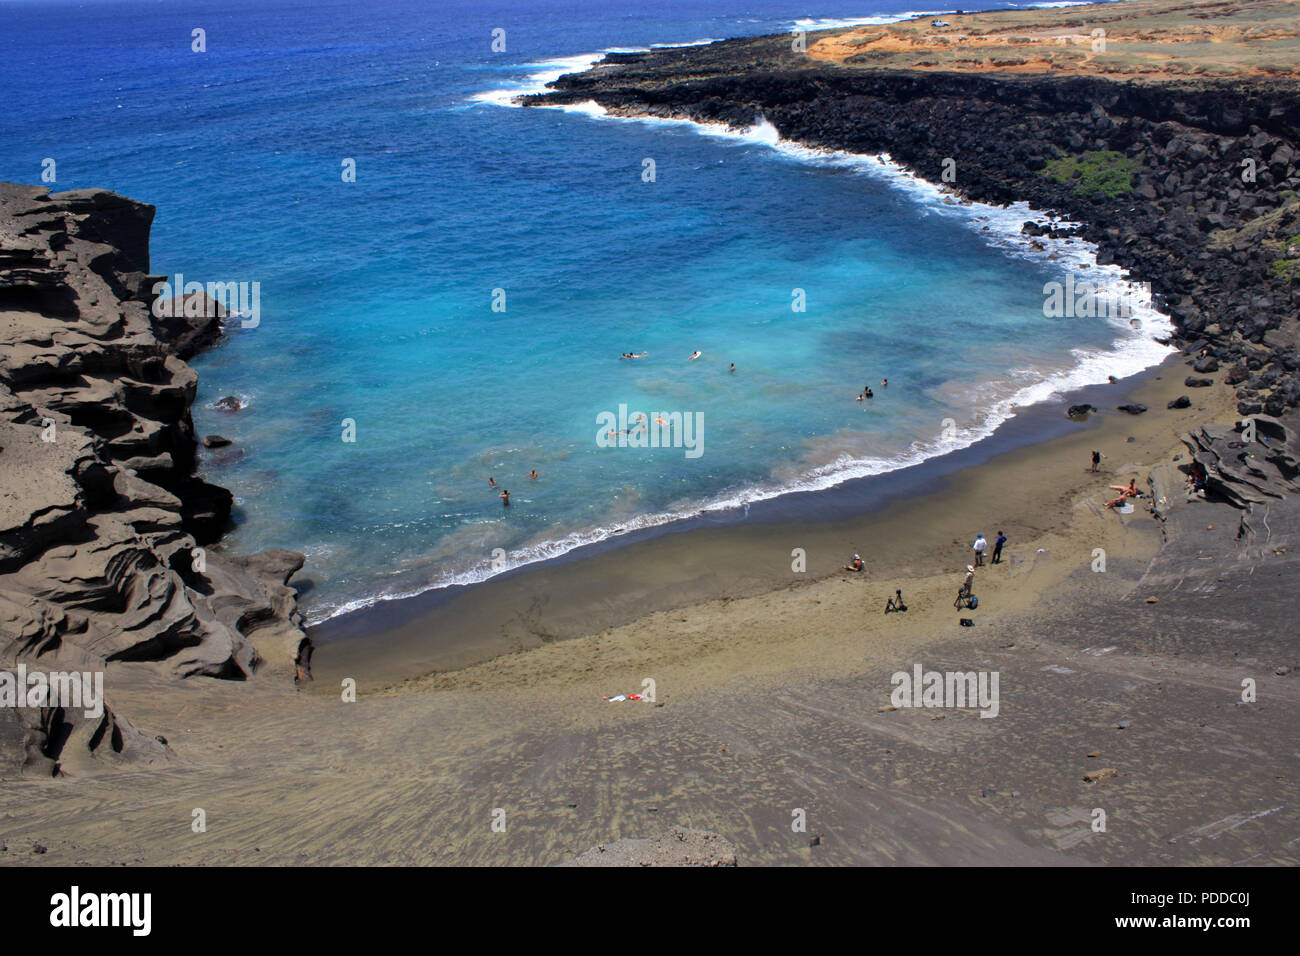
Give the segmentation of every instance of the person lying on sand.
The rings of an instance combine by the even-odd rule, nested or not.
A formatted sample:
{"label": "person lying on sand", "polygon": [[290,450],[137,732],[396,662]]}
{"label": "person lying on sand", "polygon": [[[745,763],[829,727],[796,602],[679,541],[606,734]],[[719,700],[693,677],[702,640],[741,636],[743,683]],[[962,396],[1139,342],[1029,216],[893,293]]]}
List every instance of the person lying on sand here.
{"label": "person lying on sand", "polygon": [[864,563],[859,554],[854,553],[852,560],[849,565],[843,566],[843,570],[856,572],[860,572],[864,570]]}
{"label": "person lying on sand", "polygon": [[1125,496],[1132,497],[1139,497],[1140,493],[1136,486],[1136,479],[1131,479],[1127,486],[1111,485],[1110,488],[1122,492],[1121,497]]}
{"label": "person lying on sand", "polygon": [[1126,491],[1122,491],[1117,497],[1109,501],[1105,505],[1105,509],[1112,509],[1122,504],[1127,500],[1129,496]]}

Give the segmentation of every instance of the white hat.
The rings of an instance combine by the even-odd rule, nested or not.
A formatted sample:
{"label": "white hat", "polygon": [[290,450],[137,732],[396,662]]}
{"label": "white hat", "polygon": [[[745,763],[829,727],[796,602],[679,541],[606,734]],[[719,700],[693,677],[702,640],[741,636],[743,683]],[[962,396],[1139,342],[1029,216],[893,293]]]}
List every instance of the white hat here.
{"label": "white hat", "polygon": [[972,572],[972,574],[975,570],[975,567],[972,565],[968,565],[967,568],[968,572]]}

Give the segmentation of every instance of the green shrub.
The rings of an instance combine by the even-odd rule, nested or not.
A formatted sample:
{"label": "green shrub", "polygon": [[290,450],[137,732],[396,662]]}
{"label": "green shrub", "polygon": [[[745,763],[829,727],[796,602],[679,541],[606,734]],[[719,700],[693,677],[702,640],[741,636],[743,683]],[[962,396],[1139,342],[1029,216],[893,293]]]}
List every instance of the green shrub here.
{"label": "green shrub", "polygon": [[1060,183],[1074,183],[1074,194],[1085,196],[1100,192],[1110,198],[1117,198],[1131,193],[1133,176],[1143,165],[1140,159],[1132,159],[1117,151],[1089,151],[1080,156],[1061,156],[1046,163],[1044,173]]}

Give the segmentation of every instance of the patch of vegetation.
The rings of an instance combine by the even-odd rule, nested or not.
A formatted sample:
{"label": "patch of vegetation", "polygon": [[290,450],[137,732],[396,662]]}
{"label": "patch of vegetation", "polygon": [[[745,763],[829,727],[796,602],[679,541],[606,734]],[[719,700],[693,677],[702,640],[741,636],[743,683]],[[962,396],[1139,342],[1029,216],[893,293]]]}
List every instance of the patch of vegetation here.
{"label": "patch of vegetation", "polygon": [[1081,156],[1061,156],[1046,163],[1044,173],[1058,182],[1066,184],[1073,183],[1075,195],[1089,196],[1099,192],[1110,198],[1116,198],[1130,194],[1133,187],[1133,176],[1143,165],[1140,158],[1130,158],[1118,151],[1088,151]]}
{"label": "patch of vegetation", "polygon": [[1270,273],[1291,283],[1300,280],[1300,258],[1295,259],[1279,259],[1274,261],[1270,267]]}

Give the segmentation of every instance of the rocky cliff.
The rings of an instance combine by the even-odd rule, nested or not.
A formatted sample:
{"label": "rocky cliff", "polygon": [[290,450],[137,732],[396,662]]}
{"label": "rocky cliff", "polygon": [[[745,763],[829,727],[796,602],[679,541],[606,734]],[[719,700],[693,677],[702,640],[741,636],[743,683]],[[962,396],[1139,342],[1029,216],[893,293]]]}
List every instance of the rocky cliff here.
{"label": "rocky cliff", "polygon": [[1242,415],[1265,411],[1275,416],[1300,403],[1300,333],[1297,329],[1300,283],[1300,85],[1289,79],[1118,81],[1099,77],[893,70],[821,63],[791,51],[790,37],[759,37],[690,48],[610,55],[592,70],[559,78],[548,93],[525,98],[523,104],[537,106],[594,101],[616,114],[686,118],[745,127],[764,117],[787,139],[811,146],[887,155],[936,183],[949,168],[956,193],[996,205],[1019,200],[1081,223],[1081,235],[1099,246],[1101,263],[1115,262],[1148,283],[1197,354],[1201,373],[1222,371],[1236,389]]}
{"label": "rocky cliff", "polygon": [[152,314],[154,278],[149,275],[149,233],[155,209],[112,193],[86,190],[51,195],[41,188],[0,183],[0,669],[103,671],[107,710],[93,721],[66,707],[0,708],[0,772],[56,772],[74,747],[80,767],[87,757],[166,759],[166,743],[138,731],[111,707],[114,685],[145,672],[180,678],[247,679],[263,667],[302,679],[310,652],[289,580],[304,562],[300,554],[280,550],[247,557],[226,556],[218,542],[230,519],[232,494],[195,476],[196,445],[190,407],[196,395],[197,374],[174,353],[193,339],[189,332],[174,343]]}

